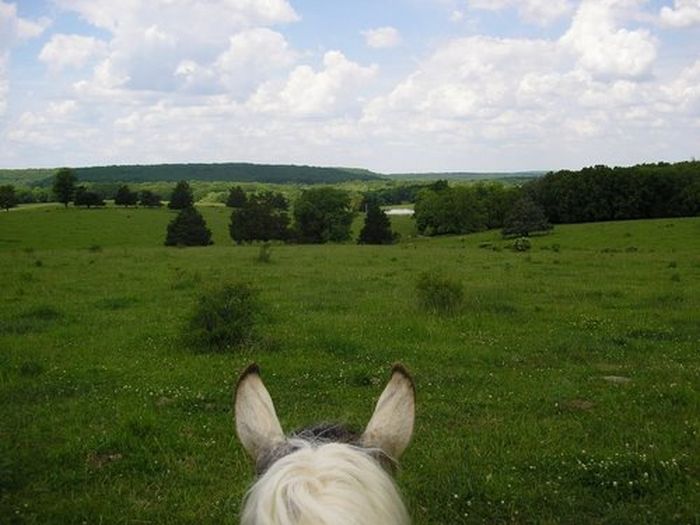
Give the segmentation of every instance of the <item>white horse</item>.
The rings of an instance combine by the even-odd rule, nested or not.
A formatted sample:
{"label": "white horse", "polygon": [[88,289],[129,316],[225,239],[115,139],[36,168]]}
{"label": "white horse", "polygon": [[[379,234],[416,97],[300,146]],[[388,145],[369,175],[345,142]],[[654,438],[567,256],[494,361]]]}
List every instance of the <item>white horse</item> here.
{"label": "white horse", "polygon": [[304,429],[288,437],[284,435],[271,398],[261,379],[257,365],[251,365],[241,375],[236,389],[235,400],[236,431],[243,447],[255,462],[258,478],[245,497],[241,520],[242,525],[404,525],[410,523],[410,518],[390,474],[409,442],[413,431],[415,406],[415,390],[412,378],[403,366],[395,365],[388,383],[380,397],[368,425],[361,434],[354,434],[341,425],[320,425]]}

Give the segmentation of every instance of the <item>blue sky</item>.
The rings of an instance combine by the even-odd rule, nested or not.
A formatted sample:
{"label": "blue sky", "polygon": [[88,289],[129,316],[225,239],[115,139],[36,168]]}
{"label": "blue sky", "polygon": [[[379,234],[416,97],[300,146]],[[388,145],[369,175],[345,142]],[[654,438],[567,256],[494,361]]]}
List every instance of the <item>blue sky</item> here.
{"label": "blue sky", "polygon": [[0,1],[0,167],[76,166],[133,163],[246,161],[366,167],[383,172],[428,171],[498,171],[569,168],[601,163],[617,165],[660,160],[674,161],[697,157],[700,144],[700,0],[413,0],[333,2],[320,0],[42,0]]}

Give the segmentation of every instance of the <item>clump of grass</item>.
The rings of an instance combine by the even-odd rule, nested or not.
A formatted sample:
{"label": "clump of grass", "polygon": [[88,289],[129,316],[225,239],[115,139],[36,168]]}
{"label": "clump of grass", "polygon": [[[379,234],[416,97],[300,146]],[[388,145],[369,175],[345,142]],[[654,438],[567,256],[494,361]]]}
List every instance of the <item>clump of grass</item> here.
{"label": "clump of grass", "polygon": [[270,263],[271,259],[272,249],[271,244],[266,242],[260,246],[260,248],[255,260],[257,263],[266,264]]}
{"label": "clump of grass", "polygon": [[424,272],[419,275],[416,286],[417,295],[419,306],[426,311],[437,314],[454,314],[460,309],[464,301],[464,292],[461,283],[455,281],[436,272]]}
{"label": "clump of grass", "polygon": [[41,259],[37,259],[36,261],[35,259],[34,266],[37,267],[42,267],[43,265],[43,261]]}
{"label": "clump of grass", "polygon": [[19,367],[19,371],[20,375],[27,377],[32,377],[40,375],[44,371],[44,367],[39,363],[35,361],[26,361],[21,363]]}
{"label": "clump of grass", "polygon": [[26,311],[14,317],[0,320],[0,331],[15,334],[24,334],[42,331],[55,321],[61,317],[61,313],[50,306],[37,306]]}
{"label": "clump of grass", "polygon": [[201,296],[185,327],[184,334],[184,340],[188,345],[201,351],[225,352],[238,349],[253,341],[256,335],[256,326],[261,318],[263,308],[256,289],[245,283],[235,283],[226,285],[220,289]]}
{"label": "clump of grass", "polygon": [[92,252],[93,253],[98,253],[102,252],[103,248],[99,245],[95,244],[88,246],[88,251]]}
{"label": "clump of grass", "polygon": [[673,282],[679,282],[681,281],[681,277],[679,273],[676,272],[671,275],[670,280]]}

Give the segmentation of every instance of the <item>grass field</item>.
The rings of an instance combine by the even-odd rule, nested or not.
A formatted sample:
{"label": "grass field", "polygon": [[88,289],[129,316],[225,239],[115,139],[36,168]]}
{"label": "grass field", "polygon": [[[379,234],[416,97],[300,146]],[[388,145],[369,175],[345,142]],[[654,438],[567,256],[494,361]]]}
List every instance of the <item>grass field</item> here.
{"label": "grass field", "polygon": [[[360,427],[367,422],[393,361],[402,361],[415,373],[418,395],[415,437],[404,457],[398,481],[417,524],[494,523],[700,523],[700,218],[560,226],[550,235],[534,238],[530,253],[513,253],[496,232],[436,239],[413,238],[410,218],[395,218],[404,242],[394,246],[274,246],[269,265],[255,262],[259,247],[234,247],[228,237],[226,208],[203,208],[217,244],[208,248],[180,249],[162,247],[168,210],[83,210],[41,207],[0,214],[0,522],[8,523],[236,523],[241,500],[253,471],[233,433],[230,396],[239,370],[257,360],[286,430],[319,420],[343,420]],[[201,354],[183,346],[178,336],[199,295],[226,282],[241,280],[255,284],[268,311],[259,343],[236,354]],[[465,305],[455,316],[425,314],[416,306],[415,285],[419,272],[435,269],[465,285]]]}

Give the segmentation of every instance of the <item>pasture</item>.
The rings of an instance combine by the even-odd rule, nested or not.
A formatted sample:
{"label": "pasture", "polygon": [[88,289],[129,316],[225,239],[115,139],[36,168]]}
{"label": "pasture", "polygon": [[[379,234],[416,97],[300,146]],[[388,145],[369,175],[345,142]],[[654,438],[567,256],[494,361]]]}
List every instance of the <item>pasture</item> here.
{"label": "pasture", "polygon": [[[216,244],[206,248],[178,249],[161,246],[172,213],[164,209],[65,209],[50,206],[0,213],[0,513],[2,523],[236,523],[242,497],[252,478],[252,469],[232,430],[231,395],[238,374],[250,361],[258,361],[286,431],[316,421],[346,421],[360,428],[367,422],[394,360],[406,364],[418,383],[415,437],[403,458],[397,480],[416,524],[502,523],[699,523],[700,511],[700,218],[557,226],[551,235],[533,238],[531,252],[513,253],[498,232],[443,238],[412,238],[411,218],[393,217],[404,238],[395,246],[273,246],[270,264],[256,262],[259,246],[234,246],[228,236],[229,209],[203,207]],[[180,330],[200,294],[223,283],[245,281],[257,287],[268,310],[258,343],[233,354],[199,354],[181,344]],[[419,273],[434,269],[464,284],[465,304],[454,316],[424,313],[416,306],[415,287]]]}

